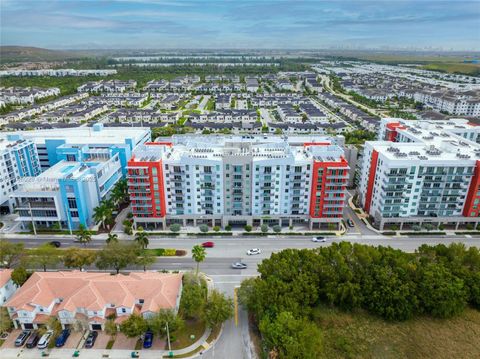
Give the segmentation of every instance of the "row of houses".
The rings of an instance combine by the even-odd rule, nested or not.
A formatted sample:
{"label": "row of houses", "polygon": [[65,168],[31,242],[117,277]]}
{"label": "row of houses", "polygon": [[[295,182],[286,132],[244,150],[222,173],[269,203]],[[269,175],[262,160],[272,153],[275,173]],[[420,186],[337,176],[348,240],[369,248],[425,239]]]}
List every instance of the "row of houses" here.
{"label": "row of houses", "polygon": [[23,77],[51,76],[57,77],[72,76],[107,76],[116,74],[118,70],[112,69],[91,69],[87,70],[65,69],[41,69],[37,70],[23,69],[12,69],[10,70],[4,70],[0,71],[0,77],[12,76]]}
{"label": "row of houses", "polygon": [[118,326],[132,314],[137,314],[147,319],[162,310],[169,310],[178,313],[182,290],[182,274],[173,274],[153,272],[135,273],[112,275],[108,273],[83,272],[79,271],[35,272],[19,289],[11,279],[12,269],[2,269],[0,273],[0,304],[7,309],[8,314],[15,328],[26,330],[38,329],[47,325],[49,319],[53,317],[58,319],[63,329],[67,329],[78,323],[82,327],[92,330],[104,330],[107,321],[111,320]]}
{"label": "row of houses", "polygon": [[123,92],[136,89],[137,81],[133,80],[129,80],[125,81],[121,80],[102,80],[100,81],[88,82],[78,87],[77,90],[79,93],[86,92],[90,93],[103,92]]}
{"label": "row of houses", "polygon": [[48,97],[53,96],[60,96],[60,88],[46,88],[28,87],[24,88],[16,87],[5,88],[1,87],[0,90],[0,107],[3,107],[8,104],[22,105],[29,104],[33,104],[37,100]]}
{"label": "row of houses", "polygon": [[108,122],[125,123],[167,123],[172,124],[177,123],[180,117],[180,113],[162,113],[161,111],[144,109],[120,109],[110,113],[103,119]]}

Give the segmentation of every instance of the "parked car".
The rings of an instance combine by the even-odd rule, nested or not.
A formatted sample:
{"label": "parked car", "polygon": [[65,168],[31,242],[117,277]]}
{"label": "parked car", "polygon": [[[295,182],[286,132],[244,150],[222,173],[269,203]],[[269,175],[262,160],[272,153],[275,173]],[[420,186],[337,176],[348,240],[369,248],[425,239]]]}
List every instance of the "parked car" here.
{"label": "parked car", "polygon": [[20,347],[23,346],[30,335],[31,333],[31,331],[27,330],[23,330],[18,336],[15,341],[15,345],[16,347]]}
{"label": "parked car", "polygon": [[49,244],[57,248],[61,247],[61,242],[59,241],[52,241],[50,242],[49,243]]}
{"label": "parked car", "polygon": [[255,248],[247,250],[246,254],[249,255],[256,255],[261,253],[261,250],[257,248]]}
{"label": "parked car", "polygon": [[149,331],[147,331],[144,336],[143,347],[144,348],[151,348],[153,341],[153,332]]}
{"label": "parked car", "polygon": [[98,332],[96,331],[90,331],[85,342],[85,348],[91,348],[93,347],[95,342],[98,335]]}
{"label": "parked car", "polygon": [[37,344],[40,338],[40,336],[38,332],[36,331],[31,334],[26,343],[26,347],[30,349],[35,347]]}
{"label": "parked car", "polygon": [[64,329],[56,340],[55,345],[57,347],[62,347],[66,342],[70,334],[70,330],[68,329]]}
{"label": "parked car", "polygon": [[213,248],[214,246],[214,242],[209,241],[207,242],[202,243],[202,247],[207,248]]}
{"label": "parked car", "polygon": [[37,348],[42,349],[48,348],[47,347],[48,345],[53,336],[53,332],[52,330],[48,330],[40,339],[38,342],[37,347]]}
{"label": "parked car", "polygon": [[248,266],[244,263],[240,262],[235,262],[233,263],[232,263],[231,267],[234,269],[246,269],[247,267]]}
{"label": "parked car", "polygon": [[348,219],[347,221],[347,225],[350,227],[354,227],[355,225],[353,220],[352,219]]}
{"label": "parked car", "polygon": [[313,237],[312,240],[312,242],[325,242],[328,240],[324,237]]}

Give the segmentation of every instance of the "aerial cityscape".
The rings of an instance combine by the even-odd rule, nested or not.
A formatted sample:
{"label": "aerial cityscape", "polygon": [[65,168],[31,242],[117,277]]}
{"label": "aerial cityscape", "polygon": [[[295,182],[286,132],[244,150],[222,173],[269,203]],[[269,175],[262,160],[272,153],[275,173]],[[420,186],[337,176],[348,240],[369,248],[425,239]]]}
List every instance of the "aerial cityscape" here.
{"label": "aerial cityscape", "polygon": [[215,0],[0,0],[0,358],[56,358],[344,359],[423,359],[480,358],[480,5],[479,1],[324,1],[248,0],[240,2]]}

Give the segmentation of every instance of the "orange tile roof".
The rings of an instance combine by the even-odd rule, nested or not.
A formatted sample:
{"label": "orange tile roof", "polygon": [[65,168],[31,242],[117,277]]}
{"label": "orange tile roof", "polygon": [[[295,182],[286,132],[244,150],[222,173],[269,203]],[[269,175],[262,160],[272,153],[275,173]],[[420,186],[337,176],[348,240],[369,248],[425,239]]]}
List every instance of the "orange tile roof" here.
{"label": "orange tile roof", "polygon": [[43,314],[37,314],[34,319],[33,322],[34,323],[46,323],[50,317],[49,315]]}
{"label": "orange tile roof", "polygon": [[1,269],[0,272],[0,288],[4,286],[11,278],[11,274],[13,271],[13,269]]}
{"label": "orange tile roof", "polygon": [[169,274],[154,272],[131,273],[127,275],[111,275],[107,273],[101,273],[73,271],[69,272],[35,272],[19,290],[6,302],[5,306],[29,310],[32,304],[48,307],[55,300],[61,298],[62,302],[54,307],[52,314],[56,313],[61,310],[67,310],[73,312],[78,308],[96,311],[103,309],[108,305],[113,304],[117,307],[123,306],[128,307],[133,307],[138,299],[144,300],[141,312],[175,308],[177,296],[181,286],[182,274]]}

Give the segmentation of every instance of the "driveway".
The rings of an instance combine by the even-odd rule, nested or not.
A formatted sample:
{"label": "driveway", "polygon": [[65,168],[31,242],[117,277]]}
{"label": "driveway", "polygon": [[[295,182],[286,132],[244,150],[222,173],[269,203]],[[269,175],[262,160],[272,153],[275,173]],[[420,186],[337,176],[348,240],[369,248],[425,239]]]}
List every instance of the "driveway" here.
{"label": "driveway", "polygon": [[129,338],[124,335],[123,333],[118,333],[114,344],[112,348],[113,349],[119,349],[134,350],[138,337],[133,338]]}
{"label": "driveway", "polygon": [[108,343],[111,337],[111,336],[106,333],[102,331],[98,331],[98,335],[94,345],[93,348],[94,349],[106,349]]}
{"label": "driveway", "polygon": [[148,350],[165,350],[166,346],[166,342],[165,340],[154,335],[154,338],[153,343],[151,349],[145,349]]}
{"label": "driveway", "polygon": [[76,349],[78,346],[81,340],[84,333],[82,332],[76,331],[72,331],[65,344],[63,347],[63,348],[68,349]]}
{"label": "driveway", "polygon": [[1,347],[2,349],[9,348],[16,348],[14,342],[15,344],[15,341],[18,336],[22,331],[21,329],[14,329],[8,336],[5,340],[5,341]]}

